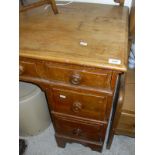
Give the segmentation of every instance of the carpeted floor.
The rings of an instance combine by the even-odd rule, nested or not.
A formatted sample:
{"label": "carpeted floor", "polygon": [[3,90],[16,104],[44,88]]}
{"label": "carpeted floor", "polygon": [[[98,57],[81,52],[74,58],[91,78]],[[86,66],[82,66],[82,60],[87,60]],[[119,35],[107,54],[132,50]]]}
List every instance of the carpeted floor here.
{"label": "carpeted floor", "polygon": [[48,128],[40,134],[36,136],[26,138],[26,142],[28,146],[24,154],[25,155],[134,155],[135,153],[135,143],[134,138],[131,138],[123,136],[115,136],[114,139],[113,143],[110,150],[103,149],[102,153],[99,153],[95,151],[92,151],[90,148],[82,146],[83,145],[72,143],[74,144],[67,144],[65,148],[66,149],[64,149],[57,147],[57,145],[55,141],[54,134],[53,126],[51,124]]}

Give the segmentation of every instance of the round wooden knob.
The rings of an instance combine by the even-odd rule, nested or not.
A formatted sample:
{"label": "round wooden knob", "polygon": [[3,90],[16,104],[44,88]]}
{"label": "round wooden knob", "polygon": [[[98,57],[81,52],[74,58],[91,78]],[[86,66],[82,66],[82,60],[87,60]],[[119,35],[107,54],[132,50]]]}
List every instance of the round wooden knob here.
{"label": "round wooden knob", "polygon": [[82,104],[79,102],[74,102],[72,106],[72,110],[77,113],[78,112],[82,109]]}
{"label": "round wooden knob", "polygon": [[20,65],[19,68],[19,75],[22,75],[24,71],[24,67]]}
{"label": "round wooden knob", "polygon": [[74,129],[72,133],[77,136],[79,136],[81,134],[82,130],[78,128],[76,129]]}
{"label": "round wooden knob", "polygon": [[80,84],[81,80],[81,78],[79,74],[73,74],[70,79],[71,84],[76,85]]}

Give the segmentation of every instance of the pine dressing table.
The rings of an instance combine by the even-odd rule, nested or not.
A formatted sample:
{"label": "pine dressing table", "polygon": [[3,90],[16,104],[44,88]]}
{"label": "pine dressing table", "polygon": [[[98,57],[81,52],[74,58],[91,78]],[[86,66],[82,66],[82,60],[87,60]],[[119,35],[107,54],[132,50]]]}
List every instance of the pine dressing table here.
{"label": "pine dressing table", "polygon": [[74,4],[58,8],[60,14],[56,15],[52,14],[50,10],[45,10],[44,6],[25,12],[20,13],[20,55],[19,66],[20,80],[33,83],[37,85],[45,92],[48,102],[49,110],[55,131],[55,136],[58,146],[63,147],[68,143],[77,142],[89,147],[94,150],[101,151],[104,143],[108,123],[110,121],[110,113],[112,108],[114,109],[117,104],[118,97],[119,95],[122,76],[127,70],[128,44],[128,13],[129,11],[127,7],[123,7],[97,4],[73,3]]}

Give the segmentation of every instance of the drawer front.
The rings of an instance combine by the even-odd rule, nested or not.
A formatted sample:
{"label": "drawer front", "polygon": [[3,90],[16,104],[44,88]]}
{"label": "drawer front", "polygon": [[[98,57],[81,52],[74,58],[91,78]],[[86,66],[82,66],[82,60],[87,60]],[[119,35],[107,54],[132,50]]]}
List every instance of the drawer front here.
{"label": "drawer front", "polygon": [[45,65],[46,75],[49,80],[53,80],[55,81],[64,83],[74,85],[85,86],[97,88],[110,88],[111,72],[112,71],[102,70],[101,69],[97,70],[92,68],[81,67],[65,65],[49,63],[45,63]]}
{"label": "drawer front", "polygon": [[53,110],[57,112],[64,113],[77,116],[94,119],[103,121],[105,117],[106,113],[107,105],[107,96],[96,96],[91,94],[70,90],[63,89],[53,88]]}
{"label": "drawer front", "polygon": [[36,69],[37,69],[35,62],[31,61],[20,61],[19,66],[19,72],[20,76],[25,76],[38,77],[39,76]]}
{"label": "drawer front", "polygon": [[54,116],[55,128],[55,129],[58,134],[67,136],[73,138],[81,139],[86,140],[99,142],[103,142],[104,140],[107,124],[96,124],[88,122],[83,121],[78,119],[79,120],[74,120],[68,117],[64,118]]}

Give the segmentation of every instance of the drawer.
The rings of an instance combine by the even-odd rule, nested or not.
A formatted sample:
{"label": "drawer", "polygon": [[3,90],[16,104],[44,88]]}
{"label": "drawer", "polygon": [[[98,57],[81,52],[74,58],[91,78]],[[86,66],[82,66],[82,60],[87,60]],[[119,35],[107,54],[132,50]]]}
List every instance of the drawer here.
{"label": "drawer", "polygon": [[60,135],[64,135],[71,138],[74,138],[86,140],[99,142],[103,142],[104,140],[107,124],[104,124],[94,123],[82,120],[77,119],[77,120],[72,118],[66,117],[59,117],[54,115],[53,117],[54,119],[56,133],[58,133]]}
{"label": "drawer", "polygon": [[20,61],[19,64],[19,72],[20,76],[25,76],[38,77],[39,76],[36,69],[37,69],[35,62],[31,61]]}
{"label": "drawer", "polygon": [[90,94],[87,92],[80,92],[72,90],[66,89],[53,88],[53,103],[52,109],[56,112],[63,113],[71,115],[73,115],[81,117],[89,118],[103,121],[105,117],[107,108],[108,101],[107,100],[108,97],[105,95],[99,96],[91,94]]}
{"label": "drawer", "polygon": [[45,64],[46,75],[49,80],[51,80],[68,84],[75,85],[92,87],[97,88],[110,88],[111,75],[111,71],[107,70],[99,69],[84,67],[68,65],[64,64],[46,63]]}

